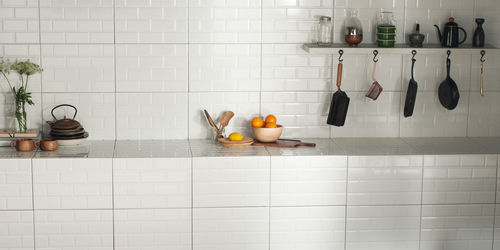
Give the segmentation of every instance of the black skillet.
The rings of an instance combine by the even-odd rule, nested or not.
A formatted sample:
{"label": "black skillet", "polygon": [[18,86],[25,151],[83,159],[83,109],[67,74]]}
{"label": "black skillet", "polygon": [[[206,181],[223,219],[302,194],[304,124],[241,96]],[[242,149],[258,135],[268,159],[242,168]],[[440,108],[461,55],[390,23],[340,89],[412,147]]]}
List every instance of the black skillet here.
{"label": "black skillet", "polygon": [[450,76],[451,61],[450,58],[451,52],[449,49],[447,53],[448,54],[447,63],[447,76],[445,80],[440,84],[438,93],[440,102],[446,109],[451,110],[455,109],[457,107],[460,97],[459,91],[457,85],[453,79]]}
{"label": "black skillet", "polygon": [[411,78],[408,86],[405,103],[404,110],[404,117],[409,117],[413,115],[414,108],[418,89],[418,85],[414,78],[414,68],[416,60],[415,58],[416,52],[417,54],[416,50],[413,50],[412,53],[413,57],[412,59]]}

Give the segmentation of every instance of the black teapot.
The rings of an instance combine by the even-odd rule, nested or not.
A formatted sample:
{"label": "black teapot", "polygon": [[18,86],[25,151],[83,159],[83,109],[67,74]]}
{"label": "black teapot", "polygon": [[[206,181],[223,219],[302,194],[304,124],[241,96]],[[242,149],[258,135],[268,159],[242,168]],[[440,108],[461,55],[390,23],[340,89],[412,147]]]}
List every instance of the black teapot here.
{"label": "black teapot", "polygon": [[[464,43],[467,38],[467,34],[465,30],[463,28],[459,27],[457,23],[454,22],[454,18],[450,16],[448,24],[446,22],[442,36],[440,30],[438,26],[434,25],[437,29],[439,37],[439,39],[443,47],[459,47],[460,44]],[[459,30],[463,31],[464,35],[463,39],[459,42]]]}

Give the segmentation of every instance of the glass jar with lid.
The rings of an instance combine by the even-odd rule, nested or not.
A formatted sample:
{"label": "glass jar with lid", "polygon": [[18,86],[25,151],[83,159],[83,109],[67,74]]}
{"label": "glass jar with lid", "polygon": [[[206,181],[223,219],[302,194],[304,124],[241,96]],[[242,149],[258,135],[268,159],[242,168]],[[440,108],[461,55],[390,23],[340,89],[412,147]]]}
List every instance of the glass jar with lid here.
{"label": "glass jar with lid", "polygon": [[327,46],[331,44],[332,44],[333,29],[332,18],[328,16],[321,16],[318,24],[317,31],[317,41],[320,46]]}

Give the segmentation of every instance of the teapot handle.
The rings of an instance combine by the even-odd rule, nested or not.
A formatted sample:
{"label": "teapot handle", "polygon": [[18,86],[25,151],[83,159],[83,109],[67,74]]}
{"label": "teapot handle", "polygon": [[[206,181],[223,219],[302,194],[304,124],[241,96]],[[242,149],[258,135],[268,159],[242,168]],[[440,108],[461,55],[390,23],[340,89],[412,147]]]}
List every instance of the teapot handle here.
{"label": "teapot handle", "polygon": [[54,112],[54,110],[58,108],[63,106],[67,106],[73,108],[75,110],[74,115],[72,119],[74,120],[77,114],[77,110],[75,106],[68,104],[61,104],[56,106],[51,110],[51,114],[53,118],[57,121],[58,120],[55,116],[53,112]]}
{"label": "teapot handle", "polygon": [[467,38],[467,34],[465,30],[461,27],[458,27],[458,29],[463,31],[464,35],[464,36],[463,40],[458,43],[461,44],[465,42]]}

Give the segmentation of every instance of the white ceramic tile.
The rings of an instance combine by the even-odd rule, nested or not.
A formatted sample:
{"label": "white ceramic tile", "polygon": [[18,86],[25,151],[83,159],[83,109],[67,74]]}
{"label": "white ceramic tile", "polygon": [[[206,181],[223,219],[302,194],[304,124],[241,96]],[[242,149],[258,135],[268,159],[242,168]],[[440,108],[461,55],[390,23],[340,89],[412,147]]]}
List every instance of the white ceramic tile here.
{"label": "white ceramic tile", "polygon": [[32,200],[32,192],[31,169],[31,160],[27,159],[1,159],[0,163],[2,170],[0,174],[0,210],[33,209]]}
{"label": "white ceramic tile", "polygon": [[[437,92],[441,83],[446,79],[447,72],[446,65],[446,59],[447,57],[446,50],[443,50],[434,54],[417,54],[415,58],[417,60],[415,64],[414,73],[415,80],[418,84],[417,102],[420,92]],[[466,91],[470,91],[471,77],[471,56],[462,54],[458,51],[453,51],[450,57],[451,63],[451,67],[450,76],[456,83],[462,95],[466,95]],[[411,76],[412,54],[403,55],[403,60],[404,64],[403,69],[402,86],[402,90],[406,93]]]}
{"label": "white ceramic tile", "polygon": [[141,209],[139,210],[120,210],[114,211],[114,215],[115,249],[121,250],[144,249],[156,250],[165,249],[191,250],[191,211],[188,209]]}
{"label": "white ceramic tile", "polygon": [[189,43],[261,43],[261,0],[237,1],[215,1],[189,0]]}
{"label": "white ceramic tile", "polygon": [[[89,132],[89,139],[115,139],[115,97],[113,93],[43,93],[43,121],[53,121],[54,119],[51,114],[51,110],[57,105],[62,104],[69,104],[73,105],[77,108],[78,112],[75,119],[80,122],[86,131]],[[62,119],[65,115],[72,118],[74,113],[74,109],[67,107],[63,107],[55,110],[54,113],[57,119]],[[44,132],[49,133],[49,126],[44,123]]]}
{"label": "white ceramic tile", "polygon": [[113,0],[88,1],[86,0],[64,1],[40,0],[40,13],[41,43],[114,43],[114,28],[113,20],[114,16],[113,9]]}
{"label": "white ceramic tile", "polygon": [[117,140],[114,150],[114,157],[117,158],[187,158],[191,156],[191,150],[189,145],[189,141],[185,140]]}
{"label": "white ceramic tile", "polygon": [[193,207],[218,207],[251,206],[269,206],[270,164],[270,157],[200,157],[192,159],[193,193]]}
{"label": "white ceramic tile", "polygon": [[253,117],[259,116],[260,98],[259,92],[205,92],[201,93],[189,93],[189,139],[214,139],[216,135],[214,128],[210,126],[203,111],[205,108],[218,126],[219,124],[219,119],[225,111],[232,111],[236,114],[231,120],[228,126],[225,130],[225,134],[228,135],[233,132],[239,132],[247,136],[252,136],[250,129],[250,122]]}
{"label": "white ceramic tile", "polygon": [[486,92],[485,96],[480,96],[479,91],[470,92],[469,114],[468,121],[468,125],[467,136],[482,136],[486,137],[493,136],[500,136],[500,131],[498,128],[500,125],[500,109],[498,108],[500,103],[500,92]]}
{"label": "white ceramic tile", "polygon": [[262,59],[262,90],[267,91],[329,91],[331,88],[331,64],[332,56],[328,55],[310,55],[302,49],[300,44],[265,44],[262,48],[263,52]]}
{"label": "white ceramic tile", "polygon": [[[500,248],[500,227],[498,223],[495,223],[494,230],[493,246],[493,250],[499,250]],[[500,206],[496,205],[495,208],[495,220],[496,222],[500,221]]]}
{"label": "white ceramic tile", "polygon": [[33,211],[0,211],[0,249],[7,250],[13,250],[15,249],[20,250],[33,250],[34,248],[33,215]]}
{"label": "white ceramic tile", "polygon": [[269,208],[195,208],[193,211],[193,250],[224,250],[241,249],[264,250],[269,249]]}
{"label": "white ceramic tile", "polygon": [[70,146],[61,146],[55,151],[49,151],[37,150],[33,158],[77,158],[94,159],[96,158],[101,159],[112,158],[114,154],[115,144],[115,140],[87,140],[78,145]]}
{"label": "white ceramic tile", "polygon": [[259,91],[261,82],[261,44],[189,44],[189,91]]}
{"label": "white ceramic tile", "polygon": [[347,204],[350,205],[414,205],[421,203],[422,187],[422,170],[423,158],[420,156],[350,156],[348,159],[349,164]]}
{"label": "white ceramic tile", "polygon": [[35,209],[99,209],[112,207],[112,159],[33,159],[33,175],[34,205]]}
{"label": "white ceramic tile", "polygon": [[331,207],[275,207],[271,208],[270,215],[271,224],[270,225],[270,250],[297,250],[320,249],[324,250],[331,249],[343,249],[345,237],[345,206]]}
{"label": "white ceramic tile", "polygon": [[420,212],[420,206],[348,206],[347,211],[347,228],[346,249],[353,250],[375,250],[384,249],[388,250],[411,249],[415,250],[419,249]]}
{"label": "white ceramic tile", "polygon": [[377,156],[382,155],[419,155],[420,153],[400,138],[333,138],[332,140],[341,148],[345,151],[347,155],[358,156],[368,156],[373,155]]}
{"label": "white ceramic tile", "polygon": [[188,132],[188,93],[118,93],[116,106],[117,110],[117,139],[186,139]]}
{"label": "white ceramic tile", "polygon": [[299,206],[322,205],[345,205],[347,165],[347,157],[341,156],[322,156],[314,157],[310,156],[298,157],[283,156],[285,157],[271,157],[271,206]]}
{"label": "white ceramic tile", "polygon": [[68,250],[72,249],[99,250],[109,250],[113,249],[113,219],[111,210],[53,210],[45,211],[35,211],[35,235],[36,249],[51,250]]}
{"label": "white ceramic tile", "polygon": [[[16,109],[15,103],[15,99],[12,93],[0,93],[0,128],[9,128],[13,129],[18,127],[17,124],[17,120],[15,115]],[[42,107],[42,95],[39,93],[32,93],[32,99],[35,104],[31,105],[26,104],[25,108],[27,113],[27,129],[37,129],[41,128],[43,122],[42,121],[41,113]]]}
{"label": "white ceramic tile", "polygon": [[317,25],[320,16],[333,16],[333,1],[293,1],[269,0],[267,1],[262,1],[262,41],[265,43],[305,43],[317,41]]}
{"label": "white ceramic tile", "polygon": [[421,249],[428,249],[432,250],[437,249],[480,250],[492,249],[493,233],[494,205],[445,205],[443,206],[423,206],[422,213]]}
{"label": "white ceramic tile", "polygon": [[191,158],[139,159],[132,159],[113,159],[114,208],[170,208],[191,207]]}
{"label": "white ceramic tile", "polygon": [[19,1],[8,0],[10,1],[2,1],[0,4],[0,12],[2,17],[0,20],[0,31],[2,34],[0,37],[0,43],[39,43],[39,20],[38,1],[35,0]]}
{"label": "white ceramic tile", "polygon": [[135,1],[117,0],[115,3],[116,17],[115,15],[116,43],[184,43],[188,41],[188,0],[168,1]]}
{"label": "white ceramic tile", "polygon": [[114,52],[113,45],[83,45],[42,45],[42,66],[44,69],[42,76],[44,92],[114,92],[115,88],[114,77]]}
{"label": "white ceramic tile", "polygon": [[347,95],[350,97],[350,101],[345,123],[343,127],[330,126],[332,137],[399,137],[399,118],[400,100],[401,92],[382,92],[376,101],[371,100],[365,96],[365,92],[347,92]]}
{"label": "white ceramic tile", "polygon": [[283,126],[283,138],[328,138],[330,134],[330,127],[326,122],[332,94],[329,92],[261,92],[261,115],[264,117],[270,114],[274,114],[277,118],[277,123]]}
{"label": "white ceramic tile", "polygon": [[424,156],[424,177],[423,198],[422,200],[424,204],[452,204],[483,203],[495,203],[495,192],[497,165],[497,155],[439,155],[437,156]]}
{"label": "white ceramic tile", "polygon": [[[342,90],[349,92],[354,91],[367,92],[373,82],[372,76],[373,68],[373,61],[374,55],[370,53],[366,55],[356,55],[344,54],[343,59],[342,85],[341,86]],[[383,88],[383,91],[389,92],[394,91],[401,91],[401,82],[402,78],[401,74],[402,70],[402,56],[397,54],[385,54],[379,51],[377,58],[378,61],[375,70],[375,78]],[[338,55],[336,54],[333,58],[333,78],[332,89],[336,90],[336,83],[338,68]]]}
{"label": "white ceramic tile", "polygon": [[[442,106],[439,100],[437,91],[435,92],[425,92],[421,91],[417,93],[413,116],[406,118],[400,115],[400,137],[465,137],[467,132],[467,119],[469,112],[469,96],[468,92],[460,91],[460,98],[457,108],[451,111]],[[406,94],[401,94],[401,103],[405,103]],[[403,111],[404,105],[401,105],[400,112],[402,115]]]}
{"label": "white ceramic tile", "polygon": [[[7,60],[11,63],[21,60],[29,60],[34,63],[40,65],[40,45],[7,44],[3,45],[0,44],[0,58]],[[41,74],[37,74],[30,76],[28,87],[28,91],[33,92],[41,92]],[[0,92],[9,92],[11,91],[7,82],[2,75],[0,79]],[[19,76],[14,72],[10,73],[12,74],[7,75],[12,85],[20,86]]]}
{"label": "white ceramic tile", "polygon": [[165,45],[160,45],[151,44],[147,45],[116,45],[116,54],[117,58],[116,63],[116,79],[117,83],[116,88],[118,92],[155,92],[159,91],[166,92],[179,92],[188,90],[188,46],[179,44]]}

